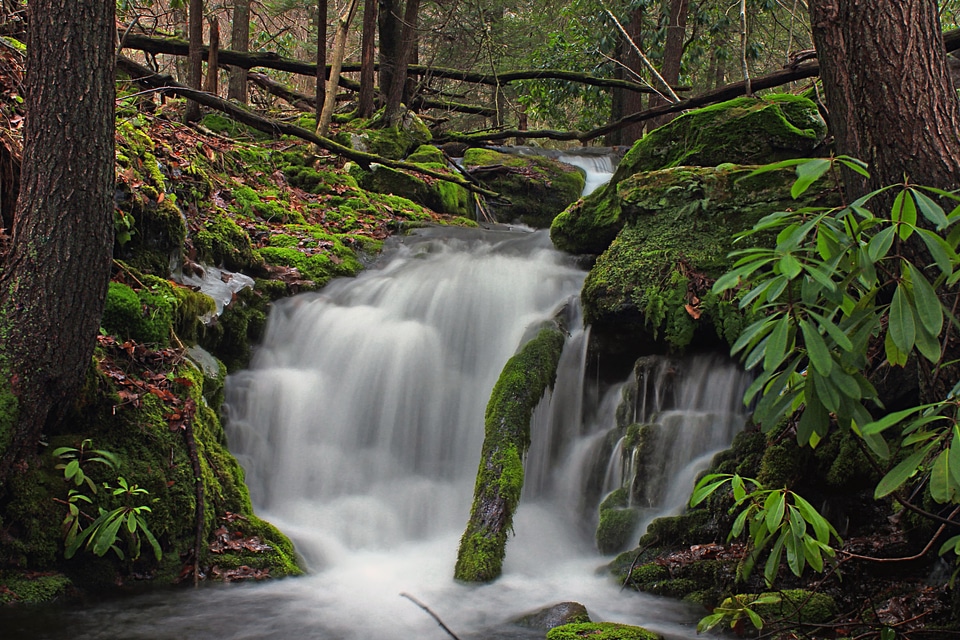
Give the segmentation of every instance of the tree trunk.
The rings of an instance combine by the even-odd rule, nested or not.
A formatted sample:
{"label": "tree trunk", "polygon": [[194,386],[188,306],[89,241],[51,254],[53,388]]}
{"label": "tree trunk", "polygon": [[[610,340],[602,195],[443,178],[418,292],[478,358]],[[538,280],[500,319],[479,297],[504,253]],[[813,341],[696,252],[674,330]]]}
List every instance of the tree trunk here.
{"label": "tree trunk", "polygon": [[[188,86],[197,89],[202,89],[202,73],[203,55],[202,51],[203,41],[203,0],[189,0],[188,19],[188,31],[189,49]],[[191,100],[187,100],[184,116],[185,122],[191,122],[199,120],[201,116],[199,103]]]}
{"label": "tree trunk", "polygon": [[[250,7],[250,0],[235,0],[234,5],[231,32],[231,47],[234,51],[245,52],[249,51]],[[230,77],[228,91],[228,98],[246,105],[247,99],[247,70],[239,67],[233,67],[230,71]]]}
{"label": "tree trunk", "polygon": [[950,189],[955,188],[960,174],[960,145],[957,138],[960,122],[956,97],[945,62],[936,2],[932,0],[810,0],[809,9],[831,129],[838,152],[857,157],[870,164],[871,181],[852,180],[849,197],[856,197],[873,188],[902,181],[905,175],[914,183]]}
{"label": "tree trunk", "polygon": [[377,0],[364,0],[364,9],[362,29],[361,54],[361,70],[358,115],[362,118],[370,118],[373,114],[374,108],[375,43],[377,23]]}
{"label": "tree trunk", "polygon": [[[29,465],[45,425],[59,417],[63,407],[68,407],[90,364],[109,279],[113,239],[115,52],[115,0],[30,0],[27,45],[26,106],[25,140],[20,193],[13,229],[13,245],[0,278],[0,486],[2,494],[10,473]],[[70,16],[69,20],[52,20],[49,16]]]}
{"label": "tree trunk", "polygon": [[[666,32],[661,69],[661,76],[672,86],[676,86],[679,82],[686,30],[688,7],[688,0],[670,0],[668,24]],[[676,116],[671,114],[651,121],[650,127],[655,128],[668,123]],[[648,105],[652,108],[668,102],[658,95],[652,95]]]}
{"label": "tree trunk", "polygon": [[[629,74],[628,80],[637,79],[643,72],[643,67],[639,56],[625,37],[622,42],[624,50],[622,55],[626,67],[637,75]],[[644,7],[638,7],[633,12],[626,28],[630,39],[640,45],[643,33],[643,27]],[[623,91],[620,106],[623,110],[623,115],[639,112],[644,109],[644,95],[639,93]],[[630,146],[644,135],[645,123],[639,122],[629,125],[621,130],[618,144]],[[675,82],[675,80],[666,79],[670,82]]]}
{"label": "tree trunk", "polygon": [[378,0],[379,7],[378,14],[379,38],[379,82],[381,94],[381,102],[386,103],[388,94],[391,86],[394,73],[400,54],[401,30],[401,21],[398,13],[399,9],[399,0]]}
{"label": "tree trunk", "polygon": [[209,24],[210,38],[207,61],[207,72],[205,88],[206,92],[216,95],[218,94],[219,68],[219,64],[218,60],[220,43],[219,28],[219,21],[215,15],[211,15],[208,20]]}
{"label": "tree trunk", "polygon": [[328,4],[327,0],[318,0],[317,5],[317,47],[316,70],[316,111],[318,124],[321,116],[326,95],[326,58],[327,36],[327,22]]}
{"label": "tree trunk", "polygon": [[344,12],[339,18],[335,38],[330,73],[327,83],[322,111],[317,122],[317,133],[321,136],[327,136],[335,105],[337,89],[344,57],[349,28],[360,0],[352,0]]}
{"label": "tree trunk", "polygon": [[395,126],[400,115],[400,106],[403,101],[407,78],[407,66],[412,58],[417,40],[416,33],[419,9],[419,0],[407,0],[405,8],[401,33],[399,55],[396,62],[385,109],[385,120],[389,126]]}

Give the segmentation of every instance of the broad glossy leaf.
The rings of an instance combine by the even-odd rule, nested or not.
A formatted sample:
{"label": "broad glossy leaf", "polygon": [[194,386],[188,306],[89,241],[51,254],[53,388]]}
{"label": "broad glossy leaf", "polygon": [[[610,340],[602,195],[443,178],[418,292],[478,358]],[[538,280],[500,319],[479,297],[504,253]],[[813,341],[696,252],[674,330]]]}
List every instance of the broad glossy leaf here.
{"label": "broad glossy leaf", "polygon": [[801,262],[794,256],[790,253],[786,253],[781,258],[778,265],[781,273],[791,280],[797,277],[801,273],[803,266]]}
{"label": "broad glossy leaf", "polygon": [[957,265],[958,259],[954,246],[937,234],[926,229],[918,228],[917,231],[919,236],[926,246],[941,272],[948,275],[952,274]]}
{"label": "broad glossy leaf", "polygon": [[763,365],[765,370],[770,371],[776,369],[783,361],[787,353],[790,330],[790,316],[784,315],[778,321],[771,333],[766,345],[764,356]]}
{"label": "broad glossy leaf", "polygon": [[898,349],[893,340],[892,336],[888,330],[884,341],[885,355],[889,364],[896,366],[905,366],[909,356],[909,352],[904,352]]}
{"label": "broad glossy leaf", "polygon": [[897,231],[899,236],[902,240],[906,240],[913,233],[917,220],[917,213],[916,206],[912,197],[910,197],[907,190],[903,190],[899,192],[894,201],[891,213],[891,219],[895,222],[901,222],[897,226]]}
{"label": "broad glossy leaf", "polygon": [[896,287],[890,306],[888,323],[888,331],[899,352],[908,353],[913,349],[916,336],[916,330],[913,310],[903,282]]}
{"label": "broad glossy leaf", "polygon": [[868,244],[868,254],[871,260],[875,262],[886,256],[890,249],[893,243],[896,229],[892,226],[884,229],[871,238]]}
{"label": "broad glossy leaf", "polygon": [[942,207],[928,196],[920,191],[911,188],[909,191],[921,213],[926,219],[935,225],[938,230],[943,229],[950,224]]}
{"label": "broad glossy leaf", "polygon": [[795,199],[801,195],[832,166],[830,159],[822,158],[818,158],[806,162],[797,166],[797,179],[791,189],[791,196]]}
{"label": "broad glossy leaf", "polygon": [[890,427],[898,424],[906,418],[930,405],[925,405],[918,407],[913,407],[888,414],[877,420],[861,426],[861,429],[864,434],[877,434],[881,433]]}
{"label": "broad glossy leaf", "polygon": [[767,585],[770,586],[774,583],[778,572],[782,556],[786,535],[781,535],[775,543],[765,564],[764,573],[764,578]]}
{"label": "broad glossy leaf", "polygon": [[960,535],[956,535],[944,542],[939,551],[939,555],[943,555],[950,551],[952,551],[960,557]]}
{"label": "broad glossy leaf", "polygon": [[912,287],[913,298],[916,304],[917,315],[930,335],[935,337],[939,335],[942,329],[943,321],[942,307],[936,292],[919,269],[909,262],[903,260],[903,265],[909,273]]}
{"label": "broad glossy leaf", "polygon": [[797,424],[797,442],[802,446],[808,445],[811,441],[813,435],[821,432],[825,432],[829,426],[830,418],[828,411],[824,408],[818,397],[814,394],[809,393],[813,388],[808,379],[807,383],[809,388],[805,390],[805,400],[806,406]]}
{"label": "broad glossy leaf", "polygon": [[813,366],[822,376],[829,376],[834,366],[834,362],[829,349],[817,329],[810,324],[807,320],[801,319],[799,323],[808,355]]}
{"label": "broad glossy leaf", "polygon": [[766,513],[765,519],[767,528],[771,531],[775,530],[781,525],[785,510],[784,492],[780,491],[772,491],[768,496],[764,504],[764,509]]}
{"label": "broad glossy leaf", "polygon": [[960,427],[954,423],[952,442],[950,449],[951,453],[949,463],[950,470],[952,474],[953,482],[960,487]]}
{"label": "broad glossy leaf", "polygon": [[731,354],[735,354],[745,348],[754,341],[764,336],[772,330],[776,318],[767,317],[757,321],[752,324],[743,331],[731,349]]}
{"label": "broad glossy leaf", "polygon": [[954,502],[960,494],[958,485],[954,482],[950,468],[950,449],[949,447],[938,455],[933,466],[930,477],[930,492],[933,499],[942,504],[947,503]]}
{"label": "broad glossy leaf", "polygon": [[897,465],[881,479],[876,488],[874,496],[876,500],[886,496],[900,488],[907,480],[916,474],[920,465],[932,449],[936,442],[929,444],[915,452]]}

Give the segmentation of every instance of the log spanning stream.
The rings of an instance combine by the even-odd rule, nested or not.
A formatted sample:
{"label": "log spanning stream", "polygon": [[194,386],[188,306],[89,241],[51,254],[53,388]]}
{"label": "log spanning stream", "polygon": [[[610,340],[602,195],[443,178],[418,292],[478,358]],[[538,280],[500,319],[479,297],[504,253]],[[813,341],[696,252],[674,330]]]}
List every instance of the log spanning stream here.
{"label": "log spanning stream", "polygon": [[[461,639],[543,638],[544,633],[513,625],[513,618],[561,601],[581,601],[594,620],[639,624],[671,638],[694,638],[698,611],[678,602],[623,590],[601,568],[609,559],[597,554],[592,537],[598,496],[585,497],[591,468],[612,477],[623,471],[597,443],[610,428],[622,387],[599,384],[585,375],[587,333],[580,325],[576,301],[585,274],[552,248],[546,232],[458,230],[426,233],[396,241],[379,265],[354,278],[335,281],[318,293],[300,295],[276,304],[251,367],[227,379],[227,430],[231,448],[243,464],[257,512],[292,537],[310,572],[306,577],[252,584],[157,592],[82,607],[50,608],[24,626],[24,638],[230,639],[423,640],[448,637],[433,619],[400,593],[407,593],[429,606]],[[537,328],[561,311],[568,316],[570,332],[555,386],[535,413],[526,485],[507,546],[503,577],[488,585],[459,584],[452,577],[459,540],[467,520],[482,443],[484,408],[504,363]],[[729,406],[735,367],[706,366],[705,382],[686,382],[695,403],[718,393]],[[663,473],[685,472],[680,503],[692,488],[688,460],[709,458],[707,450],[696,449],[685,462],[671,459]],[[725,447],[735,430],[724,424],[709,450]],[[633,395],[643,406],[664,394],[654,386]],[[703,412],[694,411],[703,434]]]}

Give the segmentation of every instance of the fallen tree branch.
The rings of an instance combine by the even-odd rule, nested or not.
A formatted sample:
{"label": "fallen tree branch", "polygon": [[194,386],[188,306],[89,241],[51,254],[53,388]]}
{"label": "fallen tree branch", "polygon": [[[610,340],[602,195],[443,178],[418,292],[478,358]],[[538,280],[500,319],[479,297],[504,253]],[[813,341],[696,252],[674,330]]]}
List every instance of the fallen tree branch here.
{"label": "fallen tree branch", "polygon": [[[428,76],[494,86],[522,80],[549,79],[570,81],[607,88],[620,88],[643,93],[654,93],[649,86],[621,79],[605,78],[586,73],[556,69],[519,70],[488,74],[424,65],[408,65],[408,75]],[[230,50],[220,49],[219,63],[247,69],[262,67],[303,75],[316,76],[317,65],[283,57],[273,52],[255,52],[243,53]],[[186,41],[174,38],[157,38],[132,33],[125,36],[121,47],[140,50],[148,53],[187,56],[188,46]],[[341,76],[339,86],[359,91],[359,83],[351,81],[347,82]],[[360,72],[360,64],[343,64],[342,72]],[[689,90],[677,86],[676,91]],[[204,56],[207,49],[203,46]]]}
{"label": "fallen tree branch", "polygon": [[401,593],[400,596],[409,600],[423,610],[433,618],[445,632],[455,640],[460,640],[456,634],[446,626],[442,619],[424,604],[412,596],[406,593]]}
{"label": "fallen tree branch", "polygon": [[155,73],[151,70],[123,56],[118,56],[117,63],[118,69],[130,74],[133,81],[147,87],[193,100],[200,104],[217,110],[228,115],[237,121],[258,130],[275,136],[290,135],[312,143],[325,150],[358,163],[365,168],[369,168],[373,163],[396,169],[418,173],[459,185],[470,191],[493,198],[500,198],[498,193],[471,183],[458,174],[445,173],[425,168],[412,163],[388,159],[374,154],[357,151],[297,126],[263,117],[249,111],[235,104],[207,93],[192,89],[174,81],[172,77]]}

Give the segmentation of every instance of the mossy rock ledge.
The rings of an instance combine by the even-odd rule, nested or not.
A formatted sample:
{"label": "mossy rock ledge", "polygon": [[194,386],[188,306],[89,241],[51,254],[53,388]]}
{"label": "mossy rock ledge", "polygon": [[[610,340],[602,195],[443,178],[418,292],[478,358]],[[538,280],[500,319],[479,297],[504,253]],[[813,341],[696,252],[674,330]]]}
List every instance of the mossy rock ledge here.
{"label": "mossy rock ledge", "polygon": [[732,345],[746,321],[734,303],[710,292],[712,281],[731,267],[730,251],[770,239],[758,235],[734,245],[734,237],[774,211],[811,206],[831,206],[838,198],[829,179],[820,180],[798,200],[791,199],[790,188],[796,177],[791,169],[749,176],[753,167],[722,165],[718,167],[680,167],[636,174],[620,182],[617,191],[625,226],[598,259],[585,281],[582,296],[586,321],[602,333],[646,337],[656,350],[682,350],[693,344],[707,347],[724,342]]}
{"label": "mossy rock ledge", "polygon": [[588,622],[569,624],[553,628],[547,633],[546,640],[580,640],[585,637],[594,640],[662,640],[662,636],[641,627],[609,622]]}
{"label": "mossy rock ledge", "polygon": [[556,216],[579,199],[585,184],[584,174],[575,167],[544,156],[508,154],[488,149],[473,148],[466,151],[463,158],[463,164],[477,179],[509,201],[509,205],[498,205],[491,207],[498,221],[503,223],[518,222],[539,228],[548,228]]}
{"label": "mossy rock ledge", "polygon": [[617,186],[628,177],[641,173],[682,166],[716,166],[722,163],[731,163],[760,165],[790,158],[817,155],[826,134],[826,126],[812,101],[798,96],[779,94],[761,98],[743,97],[692,111],[649,133],[636,143],[620,162],[610,182],[561,213],[551,225],[551,237],[558,248],[572,253],[599,254],[608,247],[624,224]]}
{"label": "mossy rock ledge", "polygon": [[530,420],[534,410],[547,388],[553,385],[565,338],[562,330],[555,325],[544,329],[507,362],[492,392],[485,414],[485,435],[470,518],[461,540],[454,575],[457,580],[468,582],[490,582],[501,574],[507,536],[512,527],[513,515],[519,502],[524,479],[523,456],[530,444]]}

